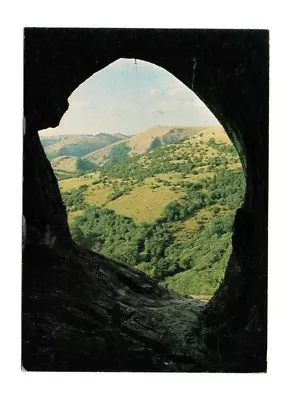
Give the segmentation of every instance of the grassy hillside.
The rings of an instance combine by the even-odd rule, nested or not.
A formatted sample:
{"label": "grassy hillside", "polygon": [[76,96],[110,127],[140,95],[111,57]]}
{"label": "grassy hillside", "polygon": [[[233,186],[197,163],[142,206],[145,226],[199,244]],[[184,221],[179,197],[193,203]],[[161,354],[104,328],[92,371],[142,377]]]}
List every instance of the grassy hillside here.
{"label": "grassy hillside", "polygon": [[147,184],[142,186],[135,186],[130,192],[107,203],[107,208],[114,210],[117,214],[126,216],[132,218],[136,223],[147,222],[151,223],[156,221],[159,216],[166,205],[175,200],[178,200],[184,193],[182,190],[178,191],[174,191],[169,188],[161,186],[157,186],[153,188]]}
{"label": "grassy hillside", "polygon": [[[181,293],[196,295],[212,295],[223,278],[225,268],[231,249],[232,225],[236,209],[240,206],[243,198],[245,182],[238,156],[221,126],[202,129],[177,142],[157,147],[142,154],[131,154],[119,148],[114,153],[113,158],[108,160],[98,171],[85,173],[80,176],[60,181],[60,187],[68,212],[70,228],[74,240],[83,246],[139,269],[156,278],[163,284]],[[122,142],[110,146],[112,151]]]}
{"label": "grassy hillside", "polygon": [[102,133],[95,135],[70,135],[49,137],[41,136],[41,142],[48,158],[51,162],[57,178],[63,179],[75,176],[88,170],[93,170],[106,164],[110,164],[119,163],[128,156],[132,157],[139,154],[143,154],[166,145],[180,143],[187,138],[204,136],[207,139],[214,134],[217,139],[218,135],[222,141],[228,140],[225,135],[223,129],[219,124],[211,127],[191,127],[155,126],[147,130],[130,137],[124,135],[119,133],[113,135]]}
{"label": "grassy hillside", "polygon": [[83,157],[84,160],[94,163],[96,165],[101,165],[105,163],[105,162],[109,160],[116,161],[120,161],[121,157],[126,155],[130,152],[130,148],[128,146],[129,139],[125,139],[115,143],[114,143],[105,147],[90,153]]}
{"label": "grassy hillside", "polygon": [[128,145],[131,149],[131,154],[142,154],[148,151],[148,150],[157,148],[163,145],[173,143],[177,143],[184,139],[192,136],[202,131],[203,131],[204,127],[185,127],[163,126],[155,126],[151,128],[132,137],[129,141]]}
{"label": "grassy hillside", "polygon": [[91,170],[95,168],[95,165],[90,162],[86,160],[83,160],[77,157],[73,156],[61,156],[55,158],[51,160],[51,164],[53,169],[57,175],[71,175],[80,174],[88,170]]}
{"label": "grassy hillside", "polygon": [[116,135],[112,135],[104,133],[102,133],[95,135],[71,135],[52,137],[45,137],[41,136],[41,142],[44,148],[46,154],[49,160],[51,160],[54,158],[62,156],[75,156],[80,158],[87,154],[97,150],[105,147],[111,144],[121,140],[123,135],[118,134]]}
{"label": "grassy hillside", "polygon": [[107,162],[120,161],[121,158],[127,155],[132,156],[145,153],[151,150],[170,144],[180,143],[182,141],[195,135],[201,134],[207,138],[208,138],[212,135],[222,138],[220,140],[228,140],[220,124],[209,127],[196,127],[162,126],[154,126],[149,129],[144,131],[106,147],[95,151],[87,155],[83,158],[97,165],[102,165]]}

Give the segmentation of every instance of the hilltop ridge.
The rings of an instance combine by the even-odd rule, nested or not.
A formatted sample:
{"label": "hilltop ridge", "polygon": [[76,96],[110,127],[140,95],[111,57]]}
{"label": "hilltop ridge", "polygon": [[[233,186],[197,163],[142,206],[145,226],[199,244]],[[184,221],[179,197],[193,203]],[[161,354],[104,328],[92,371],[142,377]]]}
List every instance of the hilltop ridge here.
{"label": "hilltop ridge", "polygon": [[62,135],[50,137],[44,136],[40,136],[40,139],[43,146],[46,154],[49,160],[61,156],[75,156],[80,158],[89,153],[99,149],[107,146],[122,139],[125,136],[121,134],[116,134],[112,135],[107,133],[100,133],[96,135]]}
{"label": "hilltop ridge", "polygon": [[131,156],[138,154],[143,154],[149,151],[165,145],[177,143],[198,134],[202,134],[207,138],[213,135],[222,141],[228,143],[230,142],[223,128],[219,123],[218,125],[193,127],[181,126],[169,126],[155,125],[146,130],[140,132],[108,146],[102,149],[97,150],[91,153],[86,154],[83,158],[97,165],[101,165],[107,161],[107,159],[112,158],[113,152],[116,157],[122,154],[127,154]]}
{"label": "hilltop ridge", "polygon": [[218,125],[193,127],[169,125],[171,126],[155,125],[132,136],[128,136],[121,133],[112,134],[102,133],[95,135],[62,135],[55,137],[41,137],[41,141],[48,159],[49,159],[58,178],[62,178],[76,175],[87,170],[94,170],[109,162],[117,162],[127,156],[132,157],[136,155],[140,155],[161,147],[171,144],[177,144],[189,138],[200,136],[207,140],[212,137],[224,143],[230,143],[230,141],[221,125],[217,124]]}

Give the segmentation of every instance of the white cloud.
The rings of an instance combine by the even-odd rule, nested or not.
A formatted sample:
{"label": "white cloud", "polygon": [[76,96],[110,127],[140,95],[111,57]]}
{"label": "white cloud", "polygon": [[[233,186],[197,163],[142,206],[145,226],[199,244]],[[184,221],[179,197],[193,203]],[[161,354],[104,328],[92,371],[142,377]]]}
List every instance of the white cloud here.
{"label": "white cloud", "polygon": [[170,89],[167,93],[168,96],[170,97],[174,97],[184,95],[188,95],[187,88],[181,85],[174,87]]}
{"label": "white cloud", "polygon": [[155,88],[151,88],[153,89],[150,89],[148,93],[150,97],[156,96],[155,95],[157,91]]}

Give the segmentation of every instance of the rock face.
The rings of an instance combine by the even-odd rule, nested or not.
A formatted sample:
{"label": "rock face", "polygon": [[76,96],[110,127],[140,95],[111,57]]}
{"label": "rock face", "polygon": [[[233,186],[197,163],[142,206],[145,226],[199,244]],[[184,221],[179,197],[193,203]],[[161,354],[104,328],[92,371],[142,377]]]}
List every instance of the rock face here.
{"label": "rock face", "polygon": [[[22,338],[22,363],[26,370],[147,371],[212,371],[245,372],[266,370],[267,296],[267,212],[268,188],[268,32],[264,31],[96,29],[25,29],[24,150],[24,187],[23,198],[24,230],[22,307],[23,311]],[[74,89],[94,73],[120,57],[143,59],[165,68],[193,90],[213,112],[230,136],[239,153],[245,170],[247,185],[243,207],[236,214],[233,236],[233,250],[223,283],[213,298],[207,304],[179,296],[160,287],[145,275],[78,247],[72,242],[69,232],[66,213],[53,171],[43,152],[37,133],[41,129],[57,126],[68,106],[67,99]]]}

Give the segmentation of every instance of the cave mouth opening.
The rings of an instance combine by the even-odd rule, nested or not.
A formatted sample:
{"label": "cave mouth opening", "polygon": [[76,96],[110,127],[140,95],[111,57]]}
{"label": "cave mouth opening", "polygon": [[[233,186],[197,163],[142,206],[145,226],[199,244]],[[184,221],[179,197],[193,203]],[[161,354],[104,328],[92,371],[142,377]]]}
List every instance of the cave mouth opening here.
{"label": "cave mouth opening", "polygon": [[179,293],[207,301],[221,284],[231,252],[232,228],[235,212],[242,205],[245,189],[245,183],[243,171],[238,154],[223,128],[203,102],[186,86],[169,72],[154,64],[135,59],[119,59],[92,75],[69,96],[69,107],[57,128],[50,128],[39,132],[40,141],[58,180],[61,195],[67,211],[69,228],[74,241],[79,245],[140,270],[155,278],[163,285]]}

